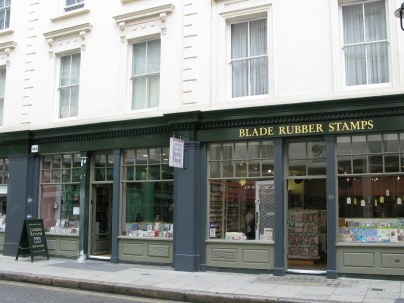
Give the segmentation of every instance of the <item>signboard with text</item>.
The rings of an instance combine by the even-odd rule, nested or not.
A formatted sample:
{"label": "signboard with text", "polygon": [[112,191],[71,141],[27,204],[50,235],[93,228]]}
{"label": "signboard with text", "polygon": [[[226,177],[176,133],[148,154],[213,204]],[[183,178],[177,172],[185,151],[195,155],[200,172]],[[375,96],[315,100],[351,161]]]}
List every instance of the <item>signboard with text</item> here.
{"label": "signboard with text", "polygon": [[42,219],[28,219],[23,221],[24,222],[17,251],[16,259],[17,261],[20,254],[24,255],[30,254],[32,263],[34,256],[46,255],[48,260],[49,257],[44,227]]}
{"label": "signboard with text", "polygon": [[184,141],[180,139],[178,139],[171,137],[170,140],[170,146],[169,153],[170,151],[169,160],[169,166],[172,167],[183,168],[184,152]]}

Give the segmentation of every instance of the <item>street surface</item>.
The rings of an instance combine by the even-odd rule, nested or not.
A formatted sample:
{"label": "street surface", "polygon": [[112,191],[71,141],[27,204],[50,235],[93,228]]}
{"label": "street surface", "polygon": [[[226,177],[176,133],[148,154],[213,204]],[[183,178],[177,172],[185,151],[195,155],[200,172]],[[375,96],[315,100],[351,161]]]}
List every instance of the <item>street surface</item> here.
{"label": "street surface", "polygon": [[45,286],[13,282],[0,281],[0,303],[22,303],[20,302],[28,303],[69,303],[73,302],[86,303],[174,303],[174,301],[161,300],[144,298],[139,298],[127,296],[93,292],[79,290]]}

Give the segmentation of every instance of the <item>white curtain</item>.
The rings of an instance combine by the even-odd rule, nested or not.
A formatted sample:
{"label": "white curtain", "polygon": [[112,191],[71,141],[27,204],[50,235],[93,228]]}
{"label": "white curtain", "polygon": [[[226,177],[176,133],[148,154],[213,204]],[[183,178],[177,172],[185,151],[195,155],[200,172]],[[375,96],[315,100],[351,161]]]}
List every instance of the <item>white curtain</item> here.
{"label": "white curtain", "polygon": [[79,89],[80,75],[80,60],[81,56],[79,52],[78,54],[72,54],[74,55],[65,56],[61,58],[60,76],[60,97],[59,118],[65,118],[75,116],[77,116],[78,112]]}
{"label": "white curtain", "polygon": [[384,83],[389,81],[387,37],[384,0],[375,2],[364,3],[353,5],[343,6],[343,23],[344,41],[346,85],[350,86],[355,85],[361,85],[379,83]]}
{"label": "white curtain", "polygon": [[232,70],[232,97],[238,97],[252,95],[268,94],[268,72],[267,49],[267,32],[266,19],[261,19],[252,21],[234,24],[231,27],[231,48]]}

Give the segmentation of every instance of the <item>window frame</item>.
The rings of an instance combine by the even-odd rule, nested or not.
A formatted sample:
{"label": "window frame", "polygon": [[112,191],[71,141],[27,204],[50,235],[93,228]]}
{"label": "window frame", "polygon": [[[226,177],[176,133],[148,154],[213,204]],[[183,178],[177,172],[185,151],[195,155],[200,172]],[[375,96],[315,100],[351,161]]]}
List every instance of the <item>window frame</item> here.
{"label": "window frame", "polygon": [[[78,117],[79,107],[80,95],[80,91],[81,57],[81,51],[73,51],[75,52],[64,53],[59,55],[58,58],[59,75],[57,88],[58,96],[57,119],[69,119]],[[62,59],[70,56],[69,75],[68,80],[70,85],[61,86],[62,74]],[[77,74],[78,83],[74,84],[71,84],[71,79],[72,75],[71,71],[72,63],[72,59],[74,55],[80,55],[80,60],[79,65],[78,76]],[[66,88],[69,89],[68,112],[68,116],[62,116],[61,91]],[[73,87],[78,87],[77,102],[77,107],[75,115],[71,115],[72,106],[71,105],[71,91]]]}
{"label": "window frame", "polygon": [[[130,82],[130,107],[131,111],[135,111],[153,109],[161,107],[161,76],[162,54],[161,50],[162,48],[162,40],[160,36],[152,36],[147,39],[137,40],[131,42],[131,59]],[[148,52],[148,47],[149,43],[157,40],[160,41],[160,45],[159,52],[160,53],[159,62],[158,72],[147,72],[147,65],[145,66],[146,72],[142,74],[134,74],[135,65],[135,61],[134,46],[139,45],[144,43],[146,46],[145,56],[146,60],[145,59],[146,64],[147,64]],[[134,83],[136,79],[140,79],[142,78],[146,78],[145,93],[145,98],[144,102],[143,107],[139,108],[135,108],[134,91]],[[150,78],[158,76],[159,82],[158,101],[156,106],[150,106],[150,99],[149,86]]]}
{"label": "window frame", "polygon": [[[228,37],[227,41],[228,47],[228,55],[229,68],[228,70],[229,92],[230,99],[252,98],[256,98],[265,96],[269,95],[271,91],[270,80],[269,81],[271,75],[270,70],[269,43],[269,29],[268,14],[260,14],[256,16],[255,15],[251,16],[247,15],[239,18],[234,19],[228,19]],[[258,58],[266,58],[267,62],[267,91],[265,94],[261,94],[251,95],[251,66],[250,61]],[[250,23],[254,21],[266,19],[266,35],[267,39],[266,48],[266,54],[264,55],[250,56],[251,49],[250,46]],[[235,24],[240,24],[243,23],[248,23],[248,42],[247,49],[248,55],[247,57],[232,59],[232,26]],[[247,95],[233,97],[233,71],[232,62],[247,60],[248,62],[248,78],[247,82],[248,90]]]}
{"label": "window frame", "polygon": [[[391,86],[393,80],[393,76],[392,72],[393,68],[392,63],[390,34],[389,30],[388,13],[388,3],[384,0],[362,0],[360,1],[351,1],[341,2],[340,9],[340,18],[341,30],[340,34],[341,48],[342,76],[343,83],[343,87],[348,90],[358,90],[366,88],[378,88],[387,87]],[[385,14],[386,38],[382,40],[372,41],[365,41],[358,43],[349,44],[345,45],[344,38],[344,26],[343,28],[344,20],[343,7],[354,6],[361,5],[362,11],[362,17],[364,17],[365,12],[364,11],[366,3],[370,3],[373,2],[384,2]],[[347,64],[346,55],[346,48],[352,46],[357,46],[360,45],[364,45],[365,47],[366,84],[359,84],[347,85],[347,77],[346,68]],[[388,71],[387,76],[388,80],[387,82],[373,83],[369,83],[369,70],[368,59],[369,55],[366,46],[370,45],[374,45],[380,43],[385,43],[387,51],[386,52],[387,57]],[[363,29],[365,38],[366,36],[366,28],[365,24],[364,25]],[[363,24],[365,23],[365,18],[363,18]]]}
{"label": "window frame", "polygon": [[68,0],[64,0],[64,5],[63,9],[65,13],[68,13],[79,9],[83,9],[85,6],[85,0],[74,0],[74,4],[67,4]]}
{"label": "window frame", "polygon": [[11,0],[10,0],[8,6],[7,4],[7,0],[1,0],[0,3],[3,2],[3,5],[0,4],[0,12],[3,12],[3,10],[5,15],[4,22],[2,23],[0,23],[0,30],[5,30],[10,28],[11,4]]}

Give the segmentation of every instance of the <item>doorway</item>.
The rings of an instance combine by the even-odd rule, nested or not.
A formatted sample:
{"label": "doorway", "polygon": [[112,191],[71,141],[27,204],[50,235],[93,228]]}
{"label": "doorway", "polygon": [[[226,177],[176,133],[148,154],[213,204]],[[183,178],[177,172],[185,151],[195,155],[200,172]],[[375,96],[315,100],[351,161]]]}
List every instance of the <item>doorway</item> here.
{"label": "doorway", "polygon": [[111,221],[112,199],[112,184],[99,184],[93,186],[92,215],[91,225],[92,229],[90,245],[90,258],[107,259],[111,259]]}
{"label": "doorway", "polygon": [[325,144],[321,141],[314,141],[312,142],[292,142],[287,144],[288,157],[287,192],[287,205],[285,206],[287,210],[287,267],[289,272],[302,273],[313,273],[325,274],[327,267],[327,215],[326,192],[326,171]]}

